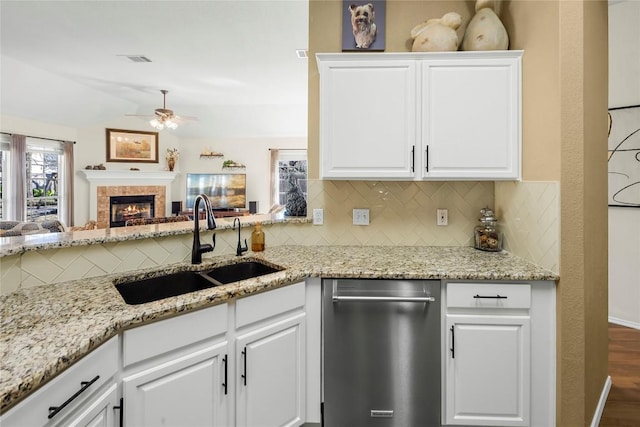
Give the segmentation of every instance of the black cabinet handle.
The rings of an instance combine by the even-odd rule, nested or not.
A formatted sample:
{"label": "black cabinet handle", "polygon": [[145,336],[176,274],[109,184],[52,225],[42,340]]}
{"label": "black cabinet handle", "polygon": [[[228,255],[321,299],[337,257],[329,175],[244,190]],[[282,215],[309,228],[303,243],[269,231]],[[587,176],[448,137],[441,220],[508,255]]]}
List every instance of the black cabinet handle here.
{"label": "black cabinet handle", "polygon": [[452,358],[453,360],[455,357],[455,328],[454,330],[455,325],[452,325],[450,329],[452,338],[451,345],[450,349]]}
{"label": "black cabinet handle", "polygon": [[99,375],[98,375],[89,382],[85,381],[81,382],[81,388],[72,396],[59,406],[49,406],[49,413],[48,418],[51,419],[61,411],[75,399],[81,394],[85,391],[94,383],[99,379]]}
{"label": "black cabinet handle", "polygon": [[426,154],[426,162],[425,164],[426,172],[429,172],[429,146],[427,145],[425,150]]}
{"label": "black cabinet handle", "polygon": [[224,389],[224,394],[227,395],[227,388],[228,368],[228,362],[227,355],[225,355],[222,360],[224,364],[224,381],[222,384],[222,385]]}
{"label": "black cabinet handle", "polygon": [[247,347],[244,347],[243,352],[242,350],[243,360],[243,374],[240,376],[243,378],[243,382],[244,386],[246,386],[247,376]]}
{"label": "black cabinet handle", "polygon": [[124,399],[122,398],[120,398],[120,405],[118,406],[114,406],[113,408],[114,410],[118,409],[120,410],[119,415],[119,426],[122,427],[123,427],[124,423],[123,424],[124,408]]}
{"label": "black cabinet handle", "polygon": [[475,299],[506,299],[509,297],[505,296],[502,296],[498,294],[495,296],[482,296],[478,294],[476,294],[476,295],[472,297]]}
{"label": "black cabinet handle", "polygon": [[415,170],[415,146],[416,145],[412,146],[411,154],[412,158],[411,157],[412,161],[411,172],[413,173]]}

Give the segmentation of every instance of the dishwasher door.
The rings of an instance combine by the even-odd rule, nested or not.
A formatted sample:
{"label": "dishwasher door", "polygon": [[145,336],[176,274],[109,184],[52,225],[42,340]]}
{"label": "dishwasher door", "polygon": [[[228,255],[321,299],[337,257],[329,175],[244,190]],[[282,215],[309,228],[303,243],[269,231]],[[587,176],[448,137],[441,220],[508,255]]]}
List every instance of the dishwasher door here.
{"label": "dishwasher door", "polygon": [[440,281],[403,280],[323,279],[323,318],[323,425],[327,427],[383,426],[387,427],[440,426],[441,391],[440,340]]}

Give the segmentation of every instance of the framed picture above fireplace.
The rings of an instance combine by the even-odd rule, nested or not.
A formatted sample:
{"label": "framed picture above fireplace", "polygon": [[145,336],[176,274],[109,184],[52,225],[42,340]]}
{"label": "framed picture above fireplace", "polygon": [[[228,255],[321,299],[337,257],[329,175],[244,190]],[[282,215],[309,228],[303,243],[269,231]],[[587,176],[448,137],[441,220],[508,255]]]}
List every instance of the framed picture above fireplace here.
{"label": "framed picture above fireplace", "polygon": [[149,163],[159,163],[158,153],[159,141],[159,132],[138,131],[106,128],[106,162],[126,162]]}

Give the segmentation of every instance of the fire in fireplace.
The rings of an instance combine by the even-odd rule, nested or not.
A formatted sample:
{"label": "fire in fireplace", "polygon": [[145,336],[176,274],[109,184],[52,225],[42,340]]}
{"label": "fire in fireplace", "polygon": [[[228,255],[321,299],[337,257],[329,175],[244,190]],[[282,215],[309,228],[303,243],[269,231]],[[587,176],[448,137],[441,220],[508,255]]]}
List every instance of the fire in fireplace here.
{"label": "fire in fireplace", "polygon": [[154,211],[154,205],[155,195],[136,195],[132,196],[110,196],[110,227],[120,227],[125,226],[128,220],[142,218],[152,218],[155,216]]}

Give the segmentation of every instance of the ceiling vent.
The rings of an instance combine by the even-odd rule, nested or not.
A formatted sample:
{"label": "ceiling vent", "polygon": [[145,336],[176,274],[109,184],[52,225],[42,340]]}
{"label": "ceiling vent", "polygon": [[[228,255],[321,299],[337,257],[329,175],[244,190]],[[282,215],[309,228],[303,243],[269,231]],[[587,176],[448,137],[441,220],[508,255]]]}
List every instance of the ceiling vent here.
{"label": "ceiling vent", "polygon": [[305,49],[296,49],[296,54],[298,58],[303,59],[308,58],[308,51]]}
{"label": "ceiling vent", "polygon": [[119,56],[123,56],[133,62],[152,62],[150,59],[145,56],[141,55],[117,55]]}

